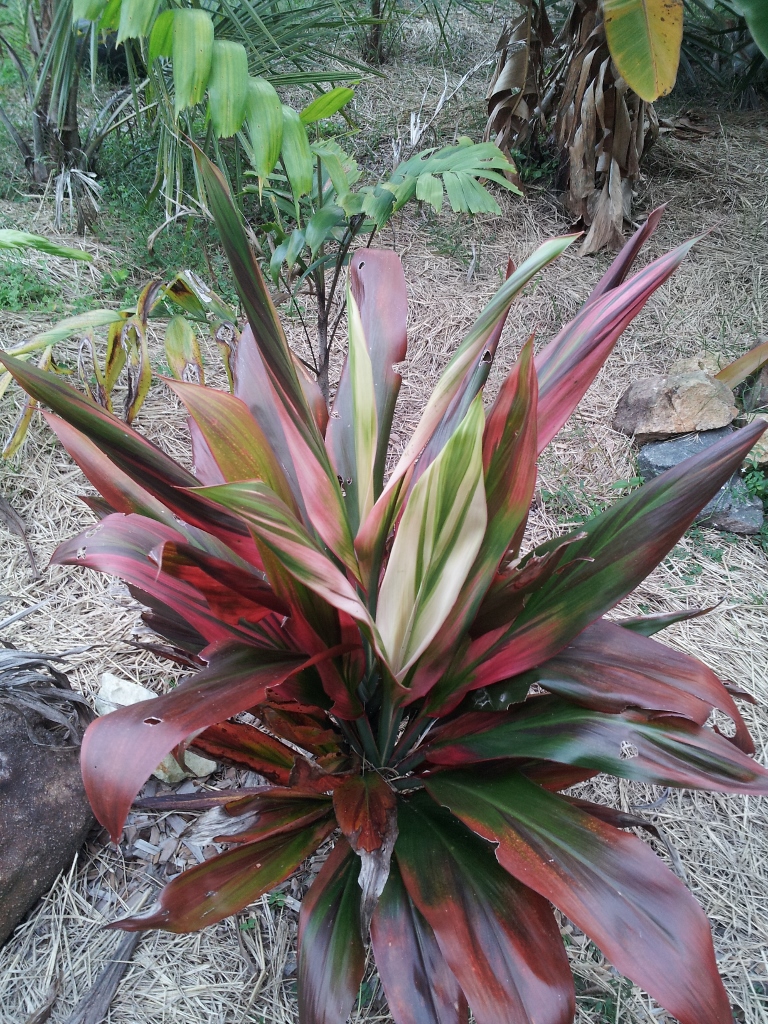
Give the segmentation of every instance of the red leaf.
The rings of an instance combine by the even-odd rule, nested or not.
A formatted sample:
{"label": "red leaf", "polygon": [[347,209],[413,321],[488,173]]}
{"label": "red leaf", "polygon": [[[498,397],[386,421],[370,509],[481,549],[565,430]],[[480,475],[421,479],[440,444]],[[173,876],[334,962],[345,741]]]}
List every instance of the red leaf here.
{"label": "red leaf", "polygon": [[372,914],[389,874],[391,857],[397,836],[397,801],[393,791],[380,775],[369,771],[363,776],[351,776],[333,792],[334,810],[339,826],[355,852],[361,858],[360,884],[362,891],[361,909],[364,933],[368,930]]}
{"label": "red leaf", "polygon": [[538,444],[540,452],[556,434],[584,395],[624,330],[644,306],[650,295],[673,274],[698,239],[692,239],[659,258],[622,284],[611,286],[600,298],[591,297],[574,320],[563,328],[555,339],[542,349],[535,358],[539,381]]}
{"label": "red leaf", "polygon": [[214,838],[216,842],[243,843],[257,841],[307,827],[320,819],[332,819],[332,805],[328,797],[289,788],[275,787],[254,795],[232,800],[225,805],[225,812],[234,817],[257,814],[257,820],[245,830],[232,835],[223,834]]}
{"label": "red leaf", "polygon": [[397,863],[393,861],[389,876],[371,921],[371,935],[377,970],[383,985],[391,1013],[397,1024],[468,1024],[468,1005],[456,979],[447,965],[430,926],[414,905],[404,887]]}
{"label": "red leaf", "polygon": [[591,938],[619,970],[644,988],[683,1024],[723,1024],[732,1020],[728,998],[718,974],[708,920],[688,891],[641,840],[620,831],[543,790],[515,772],[490,780],[486,772],[445,772],[427,782],[427,790],[475,832],[495,845],[498,862],[518,879],[550,901]]}
{"label": "red leaf", "polygon": [[625,244],[613,260],[609,268],[592,291],[585,304],[587,306],[595,302],[605,294],[622,284],[630,270],[632,265],[640,250],[647,240],[655,231],[666,209],[665,204],[653,210],[644,223],[635,232]]}
{"label": "red leaf", "polygon": [[190,932],[215,923],[237,912],[283,881],[326,839],[333,827],[333,822],[321,821],[304,830],[291,832],[233,848],[182,872],[161,891],[158,901],[147,912],[114,922],[110,927],[133,931],[155,928],[178,933]]}
{"label": "red leaf", "polygon": [[344,839],[340,839],[333,849],[302,903],[299,922],[299,951],[298,982],[299,1024],[344,1024],[353,1008],[363,976],[365,960],[360,918],[360,889],[358,883],[359,862]]}
{"label": "red leaf", "polygon": [[535,1021],[539,1024],[571,1024],[575,1007],[573,983],[560,933],[547,901],[511,877],[497,863],[489,846],[422,793],[400,803],[398,817],[400,832],[395,855],[410,899],[432,928],[443,957],[467,997],[477,1024],[519,1024],[523,1021]]}
{"label": "red leaf", "polygon": [[[222,621],[208,604],[203,594],[193,586],[160,570],[151,556],[152,551],[165,543],[183,543],[183,537],[175,531],[156,521],[140,516],[115,513],[76,536],[60,544],[51,559],[52,563],[77,565],[118,576],[147,595],[152,607],[158,602],[170,609],[209,642],[235,638],[248,639],[248,632]],[[222,588],[212,580],[211,585],[221,592]],[[261,609],[255,616],[257,622],[264,613]]]}
{"label": "red leaf", "polygon": [[281,785],[287,785],[296,754],[293,750],[269,735],[250,725],[232,722],[222,722],[205,728],[190,744],[190,748],[216,760],[223,760],[251,770]]}
{"label": "red leaf", "polygon": [[301,655],[273,652],[238,644],[213,645],[208,651],[208,666],[164,696],[120,709],[93,722],[86,731],[81,751],[81,764],[86,791],[97,819],[108,828],[113,840],[117,842],[132,801],[147,778],[167,753],[186,738],[210,725],[222,721],[263,700],[269,687],[275,687],[300,667],[304,659]]}

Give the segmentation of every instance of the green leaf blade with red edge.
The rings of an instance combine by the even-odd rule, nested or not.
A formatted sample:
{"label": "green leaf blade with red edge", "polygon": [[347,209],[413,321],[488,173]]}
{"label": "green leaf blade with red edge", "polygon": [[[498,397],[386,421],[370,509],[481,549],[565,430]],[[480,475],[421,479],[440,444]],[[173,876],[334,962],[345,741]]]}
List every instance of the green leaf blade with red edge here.
{"label": "green leaf blade with red edge", "polygon": [[575,1006],[573,982],[561,936],[548,902],[513,878],[497,864],[490,847],[445,810],[422,793],[400,803],[398,814],[399,834],[395,855],[408,895],[432,929],[446,963],[466,995],[477,1024],[513,1024],[534,1019],[539,1024],[571,1024]]}
{"label": "green leaf blade with red edge", "polygon": [[81,765],[86,791],[96,817],[109,830],[114,842],[118,840],[131,803],[143,784],[167,753],[188,737],[210,725],[223,721],[263,700],[268,689],[277,687],[306,660],[302,655],[273,652],[241,644],[213,645],[206,653],[207,667],[166,694],[155,699],[126,707],[98,719],[91,724],[85,734],[81,750]]}
{"label": "green leaf blade with red edge", "polygon": [[532,278],[573,243],[575,235],[550,240],[538,248],[506,281],[487,305],[450,360],[430,398],[415,431],[390,475],[388,482],[370,513],[356,535],[355,546],[363,573],[363,581],[369,583],[377,577],[383,545],[396,513],[404,479],[410,472],[416,459],[426,446],[467,377],[467,371],[479,361],[483,362],[486,348],[506,316],[513,300]]}
{"label": "green leaf blade with red edge", "polygon": [[535,785],[517,772],[506,772],[495,778],[475,771],[437,773],[426,783],[428,792],[480,836],[497,845],[495,852],[499,863],[514,876],[554,904],[589,937],[621,972],[645,989],[682,1024],[722,1024],[731,1020],[730,1004],[717,969],[708,919],[688,891],[644,842],[601,821]]}
{"label": "green leaf blade with red edge", "polygon": [[[583,539],[570,543],[556,573],[532,594],[511,627],[486,633],[472,643],[464,664],[472,677],[468,688],[488,685],[532,668],[556,654],[575,636],[634,589],[667,554],[694,519],[698,512],[730,477],[765,428],[764,422],[748,425],[654,479],[585,524],[581,531]],[[557,538],[536,550],[535,555],[563,544],[563,538]]]}
{"label": "green leaf blade with red edge", "polygon": [[527,674],[542,687],[579,705],[601,711],[622,711],[629,707],[661,711],[685,717],[702,726],[715,707],[732,719],[736,727],[735,742],[745,753],[754,754],[754,743],[732,698],[714,672],[701,661],[601,618],[590,625],[556,656]]}
{"label": "green leaf blade with red edge", "polygon": [[331,801],[329,797],[295,788],[271,787],[258,794],[233,799],[224,806],[225,813],[233,818],[233,825],[242,815],[255,816],[255,821],[242,830],[231,835],[227,834],[226,822],[222,827],[222,835],[215,837],[216,842],[244,843],[258,841],[303,829],[323,819],[332,820],[333,812]]}
{"label": "green leaf blade with red edge", "polygon": [[345,840],[341,839],[336,844],[303,901],[299,921],[299,953],[298,978],[299,1024],[345,1024],[357,997],[365,966],[365,952],[362,937],[358,877],[360,863]]}
{"label": "green leaf blade with red edge", "polygon": [[218,922],[242,909],[286,879],[327,837],[333,827],[332,821],[321,821],[305,829],[234,847],[184,871],[164,887],[154,906],[144,913],[119,920],[110,926],[129,931],[137,931],[155,928],[178,933],[190,932]]}
{"label": "green leaf blade with red edge", "polygon": [[377,971],[383,985],[389,1007],[396,1024],[468,1024],[468,1004],[459,984],[447,965],[430,926],[414,905],[405,888],[396,860],[393,860],[389,876],[372,918],[370,931]]}
{"label": "green leaf blade with red edge", "polygon": [[554,696],[536,696],[506,713],[478,712],[459,717],[433,732],[422,753],[430,763],[456,766],[487,761],[534,758],[593,769],[622,778],[658,785],[760,795],[768,795],[768,771],[729,741],[707,728],[698,726],[682,718],[637,711],[608,714],[583,708]]}

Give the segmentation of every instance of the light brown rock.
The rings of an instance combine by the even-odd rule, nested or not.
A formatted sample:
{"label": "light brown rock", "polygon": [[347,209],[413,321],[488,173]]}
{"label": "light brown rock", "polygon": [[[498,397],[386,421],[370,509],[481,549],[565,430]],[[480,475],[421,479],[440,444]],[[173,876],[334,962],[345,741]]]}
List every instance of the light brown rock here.
{"label": "light brown rock", "polygon": [[613,428],[632,437],[641,444],[678,435],[721,428],[729,424],[738,414],[730,388],[701,370],[693,372],[655,376],[634,382],[622,395],[617,405],[613,420]]}
{"label": "light brown rock", "polygon": [[677,374],[703,371],[709,375],[714,376],[729,362],[728,358],[720,354],[702,351],[690,357],[678,359],[669,367],[668,374]]}

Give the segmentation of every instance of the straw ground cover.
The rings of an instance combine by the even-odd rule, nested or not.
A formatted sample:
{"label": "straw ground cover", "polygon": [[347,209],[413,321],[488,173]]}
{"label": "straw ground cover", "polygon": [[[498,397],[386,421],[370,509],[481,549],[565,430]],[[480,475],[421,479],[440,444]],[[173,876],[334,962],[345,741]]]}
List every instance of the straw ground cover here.
{"label": "straw ground cover", "polygon": [[[530,533],[536,541],[564,530],[617,497],[617,483],[635,477],[630,443],[609,428],[614,403],[629,381],[706,347],[735,356],[748,347],[768,323],[765,276],[768,259],[768,129],[754,115],[701,112],[714,133],[696,144],[665,138],[652,156],[637,209],[669,203],[668,211],[644,258],[649,259],[693,233],[713,229],[631,327],[570,423],[543,457]],[[117,850],[98,834],[0,953],[0,1000],[4,1020],[24,1024],[56,983],[60,992],[50,1020],[63,1023],[121,939],[102,925],[136,905],[182,866],[210,853],[210,837],[221,830],[191,816],[136,812]],[[718,962],[739,1018],[747,1024],[768,1022],[768,802],[717,795],[678,793],[608,779],[590,787],[588,797],[639,810],[656,823],[668,842],[657,849],[690,886],[712,921]],[[152,932],[140,942],[110,1011],[113,1024],[284,1022],[295,1021],[295,942],[298,904],[304,889],[300,878],[241,914],[199,934],[178,937]],[[524,202],[500,199],[506,215],[487,226],[413,214],[395,221],[382,243],[395,244],[404,261],[410,301],[409,350],[396,433],[405,439],[452,348],[495,288],[508,255],[518,262],[544,238],[567,228],[552,198],[541,190]],[[692,530],[635,595],[632,612],[722,603],[713,613],[662,633],[667,642],[700,656],[720,674],[768,703],[768,560],[759,542]],[[112,671],[161,691],[176,675],[150,654],[131,646],[139,611],[120,583],[59,566],[34,579],[22,542],[1,527],[0,621],[38,603],[39,609],[3,629],[2,638],[22,647],[54,652],[92,645],[69,659],[74,684],[92,695],[103,671]],[[87,526],[91,514],[76,498],[88,487],[41,422],[34,422],[23,454],[0,468],[0,490],[22,514],[41,567],[59,540]],[[573,313],[608,261],[565,255],[516,304],[499,352],[497,380],[532,329],[543,342]],[[666,1019],[643,995],[616,975],[584,937],[562,922],[577,979],[580,1022],[646,1022]],[[426,118],[443,89],[443,75],[405,51],[388,73],[400,83],[390,121],[375,120],[383,98],[393,101],[384,81],[365,86],[357,104],[372,162],[391,160],[390,141],[399,123],[404,132],[427,87]],[[167,392],[154,385],[137,426],[177,457],[183,457],[181,409]],[[444,141],[457,119],[465,131],[481,108],[482,69],[434,122]],[[3,316],[0,343],[16,343],[52,317]],[[358,1020],[386,1020],[374,975],[362,985]],[[768,715],[759,707],[743,708],[762,760],[768,758]],[[12,408],[0,403],[2,433],[11,429]],[[209,784],[232,786],[235,773],[221,772]],[[113,256],[96,248],[96,274]],[[480,43],[470,35],[464,51],[476,55]],[[70,284],[74,294],[86,294],[87,281]],[[154,362],[161,369],[161,347],[154,337]],[[217,366],[217,355],[207,346],[207,364]],[[69,346],[67,362],[76,363],[76,346]],[[449,72],[449,89],[462,75]],[[307,866],[317,871],[321,854]],[[298,321],[293,340],[302,343]]]}

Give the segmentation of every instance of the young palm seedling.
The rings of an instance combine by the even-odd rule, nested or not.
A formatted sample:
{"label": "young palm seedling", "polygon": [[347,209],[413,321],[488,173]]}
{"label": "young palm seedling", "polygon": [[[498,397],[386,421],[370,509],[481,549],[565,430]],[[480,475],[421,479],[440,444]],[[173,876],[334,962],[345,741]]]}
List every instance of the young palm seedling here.
{"label": "young palm seedling", "polygon": [[[487,411],[481,395],[512,299],[573,240],[549,240],[509,276],[450,359],[409,442],[386,478],[388,441],[406,348],[406,287],[395,253],[360,248],[351,262],[347,297],[349,350],[330,416],[315,386],[299,373],[220,173],[201,156],[199,165],[248,322],[232,353],[233,394],[182,381],[167,381],[189,411],[194,476],[131,428],[55,376],[8,357],[5,365],[34,398],[54,411],[47,420],[103,498],[92,502],[100,523],[59,547],[53,559],[122,576],[145,607],[147,622],[200,670],[165,696],[106,715],[89,726],[82,750],[83,775],[95,813],[117,840],[134,797],[164,754],[184,746],[260,773],[270,784],[256,790],[210,797],[234,820],[227,850],[172,879],[150,911],[115,922],[121,928],[193,931],[236,912],[284,880],[322,844],[334,845],[300,908],[298,987],[299,1019],[306,1024],[344,1022],[359,991],[368,939],[397,1024],[461,1024],[471,1009],[478,1024],[566,1024],[574,1018],[574,986],[553,906],[583,930],[611,962],[684,1024],[721,1024],[732,1019],[705,915],[683,885],[628,827],[639,819],[566,795],[569,786],[603,772],[644,783],[748,794],[768,794],[768,772],[753,760],[754,747],[730,691],[702,662],[658,643],[651,635],[682,615],[618,620],[604,617],[656,567],[754,444],[763,426],[753,423],[623,498],[578,531],[521,553],[539,453],[568,418],[631,319],[681,262],[693,243],[686,243],[627,278],[636,254],[657,223],[659,213],[628,243],[575,319],[535,356],[529,341]],[[731,719],[730,737],[706,725],[714,709]]]}

